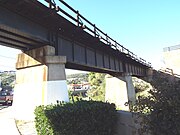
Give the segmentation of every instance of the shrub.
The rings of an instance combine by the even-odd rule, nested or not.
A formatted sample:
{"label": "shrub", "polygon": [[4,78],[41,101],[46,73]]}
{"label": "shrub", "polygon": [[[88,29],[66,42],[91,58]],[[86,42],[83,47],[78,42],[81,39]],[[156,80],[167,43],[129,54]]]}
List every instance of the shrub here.
{"label": "shrub", "polygon": [[60,103],[56,105],[42,106],[37,107],[35,110],[35,114],[36,116],[35,121],[38,134],[44,135],[48,133],[48,135],[113,135],[115,130],[115,127],[117,119],[117,112],[116,112],[114,104],[105,103],[101,102],[93,101],[78,101],[74,103]]}
{"label": "shrub", "polygon": [[140,131],[139,134],[146,134],[149,132],[154,135],[179,135],[180,133],[180,82],[174,78],[173,80],[166,75],[161,73],[156,73],[153,78],[153,80],[151,83],[153,87],[153,89],[149,91],[150,95],[147,97],[139,97],[139,99],[134,107],[133,111],[142,113],[143,119],[142,124],[141,122],[142,128],[138,131]]}
{"label": "shrub", "polygon": [[47,117],[46,116],[46,110],[52,109],[53,106],[51,105],[47,106],[40,106],[36,107],[34,114],[35,114],[35,124],[36,130],[38,134],[39,135],[53,135],[53,130]]}

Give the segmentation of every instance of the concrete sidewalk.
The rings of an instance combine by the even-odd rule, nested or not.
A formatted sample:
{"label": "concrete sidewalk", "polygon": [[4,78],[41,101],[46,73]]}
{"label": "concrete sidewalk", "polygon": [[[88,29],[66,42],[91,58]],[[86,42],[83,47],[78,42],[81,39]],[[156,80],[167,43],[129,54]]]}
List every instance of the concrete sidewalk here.
{"label": "concrete sidewalk", "polygon": [[13,117],[12,107],[10,106],[5,108],[4,108],[0,110],[0,134],[3,135],[20,135],[17,129],[14,118]]}

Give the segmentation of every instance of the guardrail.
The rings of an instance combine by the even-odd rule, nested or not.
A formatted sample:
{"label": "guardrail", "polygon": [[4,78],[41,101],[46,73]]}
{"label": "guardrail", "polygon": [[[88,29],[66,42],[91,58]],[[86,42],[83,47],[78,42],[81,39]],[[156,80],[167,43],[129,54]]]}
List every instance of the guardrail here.
{"label": "guardrail", "polygon": [[96,26],[96,25],[92,23],[80,14],[78,10],[76,10],[69,5],[64,1],[63,0],[59,0],[59,2],[60,2],[72,12],[74,13],[76,17],[73,16],[68,13],[59,6],[57,6],[54,0],[44,0],[49,4],[49,8],[57,12],[57,13],[60,12],[70,19],[70,20],[75,22],[73,23],[78,27],[82,28],[82,29],[90,34],[96,38],[100,39],[99,40],[107,45],[109,45],[112,49],[117,50],[122,53],[126,54],[126,56],[132,58],[134,60],[135,60],[140,63],[149,67],[151,67],[151,63],[147,62],[143,59],[139,57],[119,43],[117,42],[97,27]]}

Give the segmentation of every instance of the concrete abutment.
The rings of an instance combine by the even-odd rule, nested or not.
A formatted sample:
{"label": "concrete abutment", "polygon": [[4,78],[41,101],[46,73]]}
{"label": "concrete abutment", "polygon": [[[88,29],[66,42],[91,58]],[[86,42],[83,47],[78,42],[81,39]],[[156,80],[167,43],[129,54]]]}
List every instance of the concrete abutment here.
{"label": "concrete abutment", "polygon": [[34,110],[36,106],[41,105],[47,105],[53,103],[57,103],[57,101],[62,101],[69,102],[68,93],[66,79],[65,69],[66,57],[64,56],[55,56],[55,48],[54,48],[50,46],[45,46],[40,48],[39,48],[22,53],[18,55],[18,59],[16,65],[17,70],[16,77],[16,82],[14,94],[14,101],[13,103],[15,119],[22,120],[34,120]]}

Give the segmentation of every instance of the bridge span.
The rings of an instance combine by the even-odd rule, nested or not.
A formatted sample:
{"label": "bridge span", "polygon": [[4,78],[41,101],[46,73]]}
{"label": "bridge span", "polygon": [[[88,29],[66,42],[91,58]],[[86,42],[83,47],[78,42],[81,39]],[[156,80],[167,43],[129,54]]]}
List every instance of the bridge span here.
{"label": "bridge span", "polygon": [[[62,9],[58,6],[48,0],[49,4],[49,7],[47,7],[41,3],[36,0],[18,0],[14,1],[8,0],[1,0],[0,5],[0,10],[1,11],[0,18],[0,41],[3,45],[21,49],[25,51],[40,47],[45,45],[49,45],[55,47],[56,55],[62,56],[66,56],[67,60],[66,65],[67,68],[91,71],[114,73],[118,74],[126,72],[127,73],[131,73],[136,76],[146,76],[146,71],[151,65],[118,43],[93,24],[62,0],[59,0],[73,12],[75,17]],[[65,14],[62,16],[58,13]]]}
{"label": "bridge span", "polygon": [[[0,44],[14,48],[20,49],[25,53],[19,54],[16,66],[17,70],[16,88],[15,100],[14,104],[17,108],[22,105],[22,97],[25,96],[24,89],[26,89],[26,94],[33,96],[33,103],[27,102],[30,107],[28,112],[32,111],[34,104],[46,104],[54,102],[58,99],[68,101],[66,81],[65,68],[97,72],[107,73],[117,77],[122,76],[126,76],[124,81],[131,82],[127,76],[131,76],[144,77],[148,75],[148,72],[152,65],[141,58],[140,58],[128,49],[117,42],[97,27],[69,5],[62,0],[58,0],[71,12],[71,14],[63,9],[55,3],[50,0],[44,0],[49,4],[47,6],[36,0],[0,0]],[[132,88],[128,83],[126,86]],[[38,98],[40,94],[42,98]],[[35,91],[37,94],[33,95]]]}

